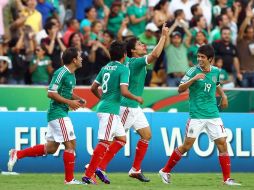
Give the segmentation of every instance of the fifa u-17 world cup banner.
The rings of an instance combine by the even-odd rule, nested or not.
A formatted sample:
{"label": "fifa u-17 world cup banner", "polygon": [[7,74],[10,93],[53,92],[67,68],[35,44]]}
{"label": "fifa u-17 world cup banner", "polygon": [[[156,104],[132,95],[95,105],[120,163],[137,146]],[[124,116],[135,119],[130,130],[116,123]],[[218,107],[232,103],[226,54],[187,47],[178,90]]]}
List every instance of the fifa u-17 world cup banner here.
{"label": "fifa u-17 world cup banner", "polygon": [[[7,170],[8,152],[10,148],[23,149],[38,144],[45,143],[45,136],[47,123],[46,118],[46,112],[0,112],[1,123],[0,132],[0,138],[2,143],[0,145],[0,169],[4,171]],[[151,126],[152,132],[152,138],[150,142],[148,151],[143,162],[142,167],[143,171],[150,171],[157,172],[162,168],[175,148],[183,143],[185,132],[185,127],[188,117],[188,113],[146,113],[147,118]],[[253,162],[254,156],[254,115],[250,113],[221,113],[227,133],[228,151],[231,157],[232,172],[254,172],[254,166]],[[90,160],[93,150],[97,143],[98,119],[95,112],[88,113],[86,112],[71,112],[70,117],[73,123],[75,132],[77,138],[76,161],[75,171],[83,172],[85,166]],[[174,171],[179,172],[219,172],[220,168],[218,158],[218,152],[214,143],[208,139],[206,132],[204,130],[197,139],[193,147],[183,158],[175,168]],[[18,161],[14,168],[15,172],[63,172],[63,161],[62,156],[64,147],[60,146],[59,150],[53,155],[34,158],[25,158]],[[114,171],[128,172],[132,164],[139,135],[131,130],[127,135],[127,144],[116,156],[109,165],[108,170],[110,172]]]}
{"label": "fifa u-17 world cup banner", "polygon": [[[43,87],[13,86],[0,86],[0,111],[46,111],[49,106],[49,100],[47,97],[47,88]],[[189,108],[188,93],[177,94],[177,88],[146,88],[143,93],[144,103],[142,106],[146,112],[188,112]],[[229,101],[229,107],[222,112],[254,112],[254,89],[242,89],[240,88],[238,89],[225,90]],[[95,110],[98,100],[91,92],[89,87],[77,87],[74,91],[76,94],[87,100],[87,108],[83,111],[88,111]]]}

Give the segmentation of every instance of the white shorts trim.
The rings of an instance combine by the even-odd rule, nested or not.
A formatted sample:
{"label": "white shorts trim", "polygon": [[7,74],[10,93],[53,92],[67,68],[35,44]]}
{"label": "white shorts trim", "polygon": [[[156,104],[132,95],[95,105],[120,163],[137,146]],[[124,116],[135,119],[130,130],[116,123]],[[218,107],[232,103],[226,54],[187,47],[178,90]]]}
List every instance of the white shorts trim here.
{"label": "white shorts trim", "polygon": [[120,109],[120,113],[121,121],[124,127],[125,131],[128,131],[131,127],[135,130],[143,129],[144,128],[149,127],[149,124],[143,111],[140,107],[136,108],[125,107],[121,106]]}
{"label": "white shorts trim", "polygon": [[125,131],[122,124],[119,116],[114,114],[104,113],[97,113],[97,115],[99,119],[99,126],[98,135],[98,139],[103,140],[109,141],[113,141],[114,137],[126,136]]}
{"label": "white shorts trim", "polygon": [[48,126],[47,130],[46,139],[48,141],[53,141],[61,143],[64,142],[70,141],[76,139],[73,126],[71,121],[69,117],[63,117],[65,118],[61,118],[48,122]]}
{"label": "white shorts trim", "polygon": [[186,132],[185,136],[188,137],[193,138],[197,138],[202,131],[206,130],[209,137],[210,137],[211,141],[224,137],[227,137],[226,131],[225,129],[222,121],[221,118],[214,118],[212,119],[189,119],[186,126]]}

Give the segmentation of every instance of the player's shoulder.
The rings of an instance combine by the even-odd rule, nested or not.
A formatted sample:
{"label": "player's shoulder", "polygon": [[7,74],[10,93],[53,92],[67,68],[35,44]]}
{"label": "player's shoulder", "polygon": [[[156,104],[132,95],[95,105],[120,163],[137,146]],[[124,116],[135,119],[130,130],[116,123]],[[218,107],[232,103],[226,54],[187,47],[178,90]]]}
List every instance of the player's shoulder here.
{"label": "player's shoulder", "polygon": [[189,68],[189,70],[187,70],[186,75],[190,75],[189,76],[195,73],[197,70],[198,69],[197,66],[192,66],[194,67]]}
{"label": "player's shoulder", "polygon": [[217,73],[221,72],[221,69],[215,66],[211,66],[211,71],[215,72],[219,72]]}

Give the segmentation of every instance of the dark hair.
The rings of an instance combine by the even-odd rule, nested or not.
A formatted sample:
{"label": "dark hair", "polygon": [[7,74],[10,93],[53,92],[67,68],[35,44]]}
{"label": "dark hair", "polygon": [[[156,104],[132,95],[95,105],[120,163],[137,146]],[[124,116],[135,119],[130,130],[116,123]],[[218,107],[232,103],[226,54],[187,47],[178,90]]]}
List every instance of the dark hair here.
{"label": "dark hair", "polygon": [[222,60],[222,57],[220,56],[215,56],[215,64],[218,60]]}
{"label": "dark hair", "polygon": [[90,10],[96,7],[92,6],[89,6],[91,7],[88,7],[84,9],[85,17],[86,19],[87,17],[88,12],[92,11]]}
{"label": "dark hair", "polygon": [[[72,45],[72,41],[75,35],[79,35],[80,36],[80,33],[78,32],[73,32],[70,36],[68,42],[68,47],[71,47]],[[81,45],[82,43],[83,42],[81,37],[80,37],[81,39]]]}
{"label": "dark hair", "polygon": [[134,37],[130,38],[126,41],[126,47],[127,55],[128,57],[132,57],[132,50],[134,50],[136,45],[136,43],[138,40],[138,38]]}
{"label": "dark hair", "polygon": [[106,30],[102,33],[104,34],[108,34],[111,38],[112,39],[116,38],[115,37],[114,33],[110,32],[112,31]]}
{"label": "dark hair", "polygon": [[197,24],[201,19],[201,18],[205,17],[202,15],[196,15],[198,16],[194,16],[193,25],[196,26],[197,26]]}
{"label": "dark hair", "polygon": [[191,7],[191,12],[194,17],[196,15],[194,15],[197,10],[198,10],[199,4],[200,3],[197,3],[192,6]]}
{"label": "dark hair", "polygon": [[178,9],[174,11],[174,17],[176,18],[183,13],[183,9]]}
{"label": "dark hair", "polygon": [[101,21],[97,20],[96,20],[92,22],[91,27],[92,28],[93,28],[99,23],[101,23]]}
{"label": "dark hair", "polygon": [[45,22],[44,27],[45,28],[46,23],[52,22],[53,19],[54,21],[54,19],[58,21],[58,19],[56,17],[52,16],[51,16],[47,18]]}
{"label": "dark hair", "polygon": [[51,30],[55,25],[55,23],[51,22],[49,22],[45,24],[44,28],[47,34],[49,34],[49,30]]}
{"label": "dark hair", "polygon": [[162,6],[163,6],[169,1],[167,0],[161,0],[154,6],[154,10],[160,10]]}
{"label": "dark hair", "polygon": [[198,53],[200,53],[206,55],[208,59],[212,58],[213,59],[215,55],[213,46],[208,44],[207,44],[205,45],[204,45],[200,47],[199,46]]}
{"label": "dark hair", "polygon": [[111,61],[119,61],[123,58],[125,53],[126,53],[126,47],[124,42],[118,41],[113,41],[110,46],[109,51],[111,59]]}
{"label": "dark hair", "polygon": [[74,58],[77,58],[78,54],[78,49],[74,47],[69,47],[71,48],[68,48],[64,51],[62,56],[62,60],[64,64],[64,65],[68,65],[71,64]]}
{"label": "dark hair", "polygon": [[67,27],[69,27],[75,22],[76,18],[71,18],[67,21],[66,22]]}
{"label": "dark hair", "polygon": [[220,30],[221,35],[224,30],[228,30],[231,31],[229,27],[227,26],[223,26]]}

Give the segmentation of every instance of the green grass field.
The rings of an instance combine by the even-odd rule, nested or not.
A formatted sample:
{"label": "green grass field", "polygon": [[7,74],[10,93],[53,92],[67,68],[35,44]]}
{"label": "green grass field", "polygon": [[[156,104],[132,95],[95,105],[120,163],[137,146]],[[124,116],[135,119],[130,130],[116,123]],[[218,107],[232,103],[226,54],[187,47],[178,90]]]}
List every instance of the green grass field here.
{"label": "green grass field", "polygon": [[[64,174],[35,174],[21,174],[17,176],[10,176],[0,175],[0,190],[62,190],[73,189],[71,190],[80,189],[87,189],[110,190],[114,189],[118,190],[153,190],[157,189],[160,190],[164,189],[173,190],[178,190],[182,189],[191,190],[198,190],[233,189],[254,190],[254,173],[233,173],[232,177],[242,184],[242,186],[237,186],[231,187],[223,185],[221,181],[221,174],[215,173],[200,173],[196,174],[186,173],[176,173],[172,175],[172,183],[168,185],[163,183],[158,175],[154,173],[150,173],[146,174],[152,181],[148,183],[143,183],[131,178],[125,173],[109,173],[108,175],[111,180],[111,184],[107,185],[100,182],[98,185],[72,185],[71,187],[63,184]],[[82,178],[80,173],[76,175],[76,179]]]}

